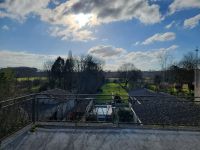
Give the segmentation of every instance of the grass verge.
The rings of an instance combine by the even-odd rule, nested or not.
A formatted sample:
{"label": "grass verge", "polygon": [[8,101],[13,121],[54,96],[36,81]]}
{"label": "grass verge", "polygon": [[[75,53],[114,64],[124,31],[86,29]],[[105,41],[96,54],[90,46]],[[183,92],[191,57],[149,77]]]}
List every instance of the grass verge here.
{"label": "grass verge", "polygon": [[102,86],[101,91],[102,91],[99,96],[97,96],[98,103],[99,102],[108,102],[112,100],[112,97],[110,96],[103,96],[106,95],[110,95],[114,94],[114,95],[118,94],[122,98],[124,102],[127,102],[128,94],[126,90],[121,87],[118,83],[106,83]]}

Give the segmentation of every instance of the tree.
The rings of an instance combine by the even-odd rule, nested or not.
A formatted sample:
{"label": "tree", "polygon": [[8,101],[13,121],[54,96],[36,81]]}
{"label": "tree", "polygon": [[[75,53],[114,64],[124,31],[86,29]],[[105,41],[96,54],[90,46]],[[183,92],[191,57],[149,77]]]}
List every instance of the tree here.
{"label": "tree", "polygon": [[6,69],[1,69],[0,72],[0,100],[5,99],[9,97],[11,97],[15,95],[16,93],[16,80],[15,75],[12,69],[10,68],[4,68]]}
{"label": "tree", "polygon": [[65,63],[64,70],[63,69],[64,79],[64,89],[69,90],[67,91],[72,91],[73,87],[74,79],[73,77],[75,76],[74,71],[74,62],[71,51],[69,51],[68,57]]}
{"label": "tree", "polygon": [[58,57],[52,66],[51,71],[51,75],[53,84],[51,84],[57,87],[62,88],[63,88],[63,84],[62,83],[63,79],[64,65],[64,59],[60,57]]}
{"label": "tree", "polygon": [[175,65],[170,66],[168,70],[168,75],[169,73],[168,77],[168,81],[171,83],[178,83],[182,84],[183,80],[183,71],[184,73],[183,69],[178,66],[179,65],[173,64]]}
{"label": "tree", "polygon": [[162,80],[162,77],[159,75],[155,75],[154,79],[154,83],[156,86],[157,91],[159,88],[159,86]]}
{"label": "tree", "polygon": [[188,85],[188,87],[191,94],[192,89],[193,91],[194,89],[194,84],[193,86],[194,79],[194,75],[196,67],[197,64],[198,66],[197,62],[198,64],[200,61],[198,60],[197,59],[194,53],[190,52],[185,55],[184,56],[180,62],[179,66],[180,64],[180,68],[181,66],[184,70],[184,80]]}
{"label": "tree", "polygon": [[160,62],[162,73],[162,78],[165,83],[166,79],[166,72],[168,64],[170,61],[169,61],[171,57],[172,60],[172,56],[168,53],[170,52],[166,50],[161,51],[158,55],[158,61]]}
{"label": "tree", "polygon": [[188,70],[194,70],[196,66],[196,62],[197,62],[195,54],[191,52],[190,52],[186,54],[185,54],[183,58],[182,59],[179,64],[180,66],[181,67]]}
{"label": "tree", "polygon": [[124,85],[126,89],[128,87],[128,83],[131,87],[135,86],[133,85],[138,82],[138,80],[142,78],[142,72],[135,67],[134,64],[128,63],[126,63],[121,66],[120,67],[118,70],[120,78],[120,80],[124,83],[126,84]]}
{"label": "tree", "polygon": [[79,79],[79,83],[80,91],[83,93],[91,93],[98,92],[96,91],[100,88],[104,81],[104,77],[102,69],[102,65],[101,61],[100,61],[89,55],[87,55],[80,60],[81,72],[79,72],[79,74],[78,78],[81,78]]}
{"label": "tree", "polygon": [[44,64],[44,67],[43,65],[45,75],[47,75],[47,82],[46,82],[41,86],[39,91],[43,91],[48,89],[48,88],[56,86],[54,84],[54,82],[52,76],[52,74],[51,69],[54,63],[53,61],[49,60],[50,61],[46,61]]}
{"label": "tree", "polygon": [[84,56],[79,59],[77,59],[73,58],[71,53],[70,51],[68,57],[66,61],[60,57],[59,56],[53,64],[50,71],[50,76],[49,85],[54,85],[50,87],[52,88],[57,87],[70,91],[78,93],[96,93],[103,83],[104,81],[104,77],[102,69],[102,64],[99,60],[94,58],[91,56]]}
{"label": "tree", "polygon": [[196,57],[194,53],[190,52],[186,54],[185,54],[178,64],[170,66],[168,70],[170,79],[169,81],[172,83],[176,83],[176,85],[180,92],[180,87],[182,88],[183,83],[188,84],[188,86],[190,93],[194,90],[194,84],[193,86],[194,78],[194,71],[196,66],[196,62],[200,61],[195,59],[197,58]]}

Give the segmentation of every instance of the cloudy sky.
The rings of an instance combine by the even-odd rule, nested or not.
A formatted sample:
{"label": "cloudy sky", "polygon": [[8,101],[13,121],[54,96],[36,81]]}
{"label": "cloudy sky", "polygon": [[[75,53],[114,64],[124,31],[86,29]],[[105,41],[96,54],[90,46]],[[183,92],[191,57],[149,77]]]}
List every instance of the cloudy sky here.
{"label": "cloudy sky", "polygon": [[144,70],[155,70],[160,69],[159,59],[161,55],[167,53],[169,56],[168,62],[171,63],[178,61],[184,54],[195,49],[200,43],[200,0],[110,0],[0,0],[0,67],[15,66],[25,66],[36,67],[42,70],[44,62],[54,59],[58,56],[66,57],[70,49],[74,55],[79,56],[89,54],[105,61],[104,69],[109,70],[116,70],[122,63],[134,63],[137,68]]}

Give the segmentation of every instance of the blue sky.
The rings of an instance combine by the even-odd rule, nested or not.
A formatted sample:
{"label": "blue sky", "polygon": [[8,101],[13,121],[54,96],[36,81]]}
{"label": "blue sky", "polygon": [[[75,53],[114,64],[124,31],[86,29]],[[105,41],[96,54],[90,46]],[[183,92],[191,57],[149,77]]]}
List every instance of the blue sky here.
{"label": "blue sky", "polygon": [[104,70],[117,70],[119,66],[125,63],[133,63],[138,68],[144,70],[159,70],[161,65],[160,59],[167,56],[167,64],[169,65],[181,59],[183,55],[199,46],[200,40],[199,36],[200,30],[200,0],[127,0],[126,2],[119,0],[71,0],[67,1],[63,0],[0,0],[0,67],[15,66],[25,66],[36,67],[42,70],[44,62],[55,59],[58,55],[66,58],[70,49],[75,57],[83,55],[89,54],[105,61]]}

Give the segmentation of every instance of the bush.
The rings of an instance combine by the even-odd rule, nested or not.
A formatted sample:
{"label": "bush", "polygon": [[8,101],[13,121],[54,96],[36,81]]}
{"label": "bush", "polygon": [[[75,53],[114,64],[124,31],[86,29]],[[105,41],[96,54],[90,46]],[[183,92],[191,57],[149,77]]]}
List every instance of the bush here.
{"label": "bush", "polygon": [[154,85],[149,85],[147,86],[148,88],[149,89],[153,91],[156,91],[156,86]]}
{"label": "bush", "polygon": [[102,93],[104,91],[101,89],[97,89],[97,93]]}
{"label": "bush", "polygon": [[97,121],[97,116],[93,114],[91,115],[89,115],[86,119],[86,121]]}
{"label": "bush", "polygon": [[113,82],[114,83],[118,83],[118,80],[114,79]]}
{"label": "bush", "polygon": [[122,99],[121,98],[117,93],[114,97],[114,101],[117,103],[122,103]]}
{"label": "bush", "polygon": [[129,122],[133,121],[133,115],[131,111],[129,110],[123,109],[119,109],[118,114],[120,123],[121,122]]}

